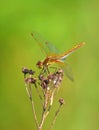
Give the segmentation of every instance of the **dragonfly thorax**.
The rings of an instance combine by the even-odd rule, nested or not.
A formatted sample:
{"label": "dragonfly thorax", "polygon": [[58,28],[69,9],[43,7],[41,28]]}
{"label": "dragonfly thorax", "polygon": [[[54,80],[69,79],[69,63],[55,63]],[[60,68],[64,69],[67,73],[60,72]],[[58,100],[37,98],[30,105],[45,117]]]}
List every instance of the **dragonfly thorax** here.
{"label": "dragonfly thorax", "polygon": [[56,58],[57,57],[49,56],[45,58],[43,62],[43,66],[47,66],[47,67],[52,64],[60,61]]}
{"label": "dragonfly thorax", "polygon": [[39,67],[37,68],[43,68],[47,67],[52,64],[52,61],[50,56],[48,57],[47,57],[42,61],[38,61],[36,65]]}
{"label": "dragonfly thorax", "polygon": [[49,56],[50,57],[46,57],[43,62],[43,66],[49,66],[51,63],[50,59],[51,61],[51,57]]}

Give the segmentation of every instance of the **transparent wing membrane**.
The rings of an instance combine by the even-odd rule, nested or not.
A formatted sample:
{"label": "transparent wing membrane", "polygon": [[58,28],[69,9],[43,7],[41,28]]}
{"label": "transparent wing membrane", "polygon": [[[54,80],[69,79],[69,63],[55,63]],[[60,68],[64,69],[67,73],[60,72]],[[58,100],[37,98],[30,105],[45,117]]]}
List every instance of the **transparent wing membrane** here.
{"label": "transparent wing membrane", "polygon": [[40,47],[44,52],[45,53],[47,54],[45,55],[57,54],[59,52],[57,48],[51,43],[43,38],[39,33],[33,31],[31,34],[32,36],[39,45]]}
{"label": "transparent wing membrane", "polygon": [[72,68],[66,61],[62,67],[66,76],[72,81],[74,81],[73,72],[72,73]]}

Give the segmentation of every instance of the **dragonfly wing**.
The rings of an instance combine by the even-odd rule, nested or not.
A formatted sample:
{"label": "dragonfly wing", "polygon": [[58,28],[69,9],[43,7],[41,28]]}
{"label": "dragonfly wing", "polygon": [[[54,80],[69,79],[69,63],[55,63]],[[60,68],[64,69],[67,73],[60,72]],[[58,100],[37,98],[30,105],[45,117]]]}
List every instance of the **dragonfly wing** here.
{"label": "dragonfly wing", "polygon": [[60,52],[52,43],[48,42],[46,42],[46,45],[52,54],[59,54]]}
{"label": "dragonfly wing", "polygon": [[74,81],[72,69],[70,65],[66,62],[64,62],[64,65],[62,67],[64,72],[68,78],[72,81]]}
{"label": "dragonfly wing", "polygon": [[36,41],[39,45],[43,51],[43,53],[44,51],[46,55],[55,54],[57,54],[59,52],[57,48],[51,43],[46,40],[38,33],[34,31],[31,33],[31,34]]}

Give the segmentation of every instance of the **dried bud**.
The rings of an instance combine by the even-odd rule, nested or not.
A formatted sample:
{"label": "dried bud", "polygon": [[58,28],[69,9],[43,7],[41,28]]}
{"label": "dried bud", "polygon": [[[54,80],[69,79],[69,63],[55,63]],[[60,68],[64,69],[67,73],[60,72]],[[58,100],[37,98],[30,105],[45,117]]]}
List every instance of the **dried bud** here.
{"label": "dried bud", "polygon": [[58,87],[60,84],[63,78],[63,71],[59,70],[57,72],[53,74],[52,79],[54,86],[54,87]]}
{"label": "dried bud", "polygon": [[47,84],[49,83],[49,81],[46,77],[43,81],[44,82]]}
{"label": "dried bud", "polygon": [[29,69],[28,69],[24,67],[22,69],[22,73],[27,74],[29,73]]}
{"label": "dried bud", "polygon": [[55,73],[62,74],[63,74],[63,70],[61,69],[60,69]]}
{"label": "dried bud", "polygon": [[25,81],[27,83],[35,84],[37,79],[35,78],[29,77],[31,78],[26,78]]}
{"label": "dried bud", "polygon": [[39,75],[39,80],[42,80],[40,81],[44,80],[44,76],[43,75]]}
{"label": "dried bud", "polygon": [[49,82],[51,82],[53,78],[53,74],[49,74],[47,78],[48,78]]}
{"label": "dried bud", "polygon": [[33,75],[35,72],[36,71],[30,70],[29,69],[29,74]]}
{"label": "dried bud", "polygon": [[66,104],[65,103],[65,102],[63,98],[60,98],[59,101],[60,105]]}
{"label": "dried bud", "polygon": [[58,75],[62,78],[63,78],[63,71],[64,70],[60,69],[55,73]]}
{"label": "dried bud", "polygon": [[49,86],[44,82],[41,82],[41,86],[44,90],[45,89]]}
{"label": "dried bud", "polygon": [[49,79],[48,78],[44,78],[44,75],[41,79],[41,86],[43,89],[47,88],[49,83]]}

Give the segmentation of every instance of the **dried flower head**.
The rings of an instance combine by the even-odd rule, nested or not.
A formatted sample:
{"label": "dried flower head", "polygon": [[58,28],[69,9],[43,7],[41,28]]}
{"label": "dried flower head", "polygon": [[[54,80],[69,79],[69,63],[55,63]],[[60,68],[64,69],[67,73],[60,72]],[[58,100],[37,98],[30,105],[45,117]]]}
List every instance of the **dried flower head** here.
{"label": "dried flower head", "polygon": [[63,98],[60,98],[59,101],[60,105],[66,104],[65,103],[65,102]]}
{"label": "dried flower head", "polygon": [[37,78],[36,78],[28,77],[30,78],[25,78],[25,82],[28,84],[35,84],[37,80]]}
{"label": "dried flower head", "polygon": [[60,71],[60,69],[52,75],[52,79],[53,83],[55,86],[56,87],[58,87],[63,79],[63,70],[61,69]]}
{"label": "dried flower head", "polygon": [[26,74],[24,75],[28,74],[32,75],[36,72],[31,69],[29,69],[25,67],[22,68],[22,73]]}
{"label": "dried flower head", "polygon": [[28,69],[24,67],[22,69],[22,73],[26,74],[25,75],[29,73],[29,69]]}
{"label": "dried flower head", "polygon": [[32,75],[36,72],[31,69],[29,71],[30,76],[31,75]]}

